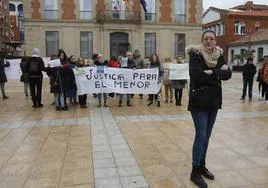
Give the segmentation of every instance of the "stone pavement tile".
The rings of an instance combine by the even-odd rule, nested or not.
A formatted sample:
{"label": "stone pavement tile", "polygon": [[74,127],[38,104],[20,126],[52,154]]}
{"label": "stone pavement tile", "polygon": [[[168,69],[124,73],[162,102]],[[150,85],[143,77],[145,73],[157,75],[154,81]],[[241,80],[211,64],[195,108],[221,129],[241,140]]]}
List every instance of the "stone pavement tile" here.
{"label": "stone pavement tile", "polygon": [[87,170],[91,168],[92,168],[92,162],[90,158],[78,158],[80,159],[75,159],[68,161],[64,161],[63,170],[63,171],[67,171],[82,170]]}
{"label": "stone pavement tile", "polygon": [[220,186],[224,188],[231,187],[249,186],[251,185],[253,186],[251,182],[246,178],[244,176],[240,175],[238,171],[227,171],[223,172],[220,172],[218,176],[217,174],[216,181]]}
{"label": "stone pavement tile", "polygon": [[58,188],[94,188],[94,185],[92,184],[84,184],[82,185],[67,186],[61,186]]}
{"label": "stone pavement tile", "polygon": [[166,166],[168,167],[177,175],[175,176],[180,176],[184,175],[189,174],[190,171],[191,173],[192,168],[191,163],[186,163],[188,164],[181,164],[173,165],[175,164],[169,165]]}
{"label": "stone pavement tile", "polygon": [[60,176],[62,167],[62,163],[58,163],[54,162],[52,163],[43,163],[35,164],[31,170],[31,172],[29,174],[29,178],[32,179],[45,179],[49,178],[58,177]]}
{"label": "stone pavement tile", "polygon": [[222,158],[222,161],[230,167],[230,171],[231,169],[234,170],[247,169],[251,169],[258,168],[258,166],[256,164],[242,156],[238,156],[240,157],[226,157]]}
{"label": "stone pavement tile", "polygon": [[109,188],[107,187],[112,188],[122,188],[120,181],[120,179],[118,178],[107,178],[105,179],[99,179],[95,180],[95,188]]}
{"label": "stone pavement tile", "polygon": [[30,171],[33,165],[34,164],[8,164],[4,166],[0,171],[0,177],[13,176],[19,176],[24,174],[28,174]]}
{"label": "stone pavement tile", "polygon": [[113,151],[113,155],[115,158],[119,158],[132,157],[133,156],[132,152],[128,149],[129,150],[123,150]]}
{"label": "stone pavement tile", "polygon": [[120,177],[124,177],[135,176],[141,176],[143,175],[139,167],[139,166],[136,165],[134,166],[118,167],[117,169]]}
{"label": "stone pavement tile", "polygon": [[153,188],[180,188],[185,187],[184,184],[179,181],[179,178],[174,177],[170,176],[168,177],[164,177],[152,179],[147,179],[148,182],[150,187]]}
{"label": "stone pavement tile", "polygon": [[132,176],[130,177],[120,177],[121,183],[122,181],[122,186],[125,188],[149,188],[149,186],[147,182],[146,181],[143,176]]}
{"label": "stone pavement tile", "polygon": [[268,167],[268,153],[267,155],[259,156],[251,156],[247,158],[252,161],[258,165],[260,167]]}
{"label": "stone pavement tile", "polygon": [[191,163],[191,159],[189,159],[189,157],[182,151],[178,152],[174,152],[170,153],[162,154],[163,159],[168,163],[166,164],[175,164],[175,165],[177,164],[188,163],[186,162]]}
{"label": "stone pavement tile", "polygon": [[35,160],[37,156],[37,154],[28,154],[20,155],[16,154],[18,155],[13,155],[10,159],[9,157],[8,163],[11,164],[23,164],[34,163]]}
{"label": "stone pavement tile", "polygon": [[263,169],[259,168],[260,169],[251,169],[241,170],[238,172],[254,184],[268,184],[268,167],[267,169]]}
{"label": "stone pavement tile", "polygon": [[166,165],[141,165],[141,169],[143,173],[146,178],[146,179],[155,178],[166,177],[170,177],[174,175],[174,174],[171,168],[170,168]]}
{"label": "stone pavement tile", "polygon": [[89,184],[93,183],[94,179],[93,176],[93,172],[90,168],[90,170],[86,170],[70,171],[63,171],[62,174],[60,182],[60,186],[67,186],[76,185],[85,184]]}
{"label": "stone pavement tile", "polygon": [[130,166],[137,165],[137,163],[134,157],[126,157],[122,158],[115,158],[115,163],[117,167]]}
{"label": "stone pavement tile", "polygon": [[26,180],[28,176],[27,172],[26,174],[22,174],[13,176],[0,177],[0,187],[3,188],[21,188]]}
{"label": "stone pavement tile", "polygon": [[84,158],[88,158],[89,160],[93,158],[92,157],[91,149],[89,148],[86,150],[82,150],[78,148],[73,150],[68,150],[67,148],[67,151],[65,155],[65,161],[78,160],[76,159]]}
{"label": "stone pavement tile", "polygon": [[47,178],[45,179],[27,179],[26,183],[24,184],[23,188],[48,188],[46,187],[53,188],[57,188],[58,186],[59,178]]}
{"label": "stone pavement tile", "polygon": [[125,150],[129,149],[129,146],[126,144],[111,144],[112,151],[116,151]]}
{"label": "stone pavement tile", "polygon": [[149,153],[145,151],[141,151],[137,152],[133,151],[135,152],[133,153],[138,163],[139,164],[143,166],[144,165],[161,165],[166,163],[164,159],[162,158],[160,154],[154,153]]}
{"label": "stone pavement tile", "polygon": [[101,159],[95,160],[93,161],[94,167],[94,169],[99,168],[115,168],[115,163],[113,158],[109,158],[111,159]]}
{"label": "stone pavement tile", "polygon": [[102,179],[113,178],[117,178],[119,177],[117,172],[116,168],[96,168],[95,170],[94,168],[94,173],[95,179]]}
{"label": "stone pavement tile", "polygon": [[113,158],[113,153],[110,151],[101,151],[97,152],[93,152],[93,158],[94,160],[103,159]]}
{"label": "stone pavement tile", "polygon": [[110,152],[111,150],[110,145],[95,145],[92,147],[92,151],[94,152],[105,151]]}

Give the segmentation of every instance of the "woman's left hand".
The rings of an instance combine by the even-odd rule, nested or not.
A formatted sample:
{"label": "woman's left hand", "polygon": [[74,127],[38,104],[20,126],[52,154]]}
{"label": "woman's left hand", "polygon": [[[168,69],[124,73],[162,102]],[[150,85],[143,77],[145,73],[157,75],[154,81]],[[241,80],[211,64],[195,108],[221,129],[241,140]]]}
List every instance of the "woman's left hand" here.
{"label": "woman's left hand", "polygon": [[211,70],[204,70],[203,72],[209,75],[212,75],[213,73],[213,71]]}

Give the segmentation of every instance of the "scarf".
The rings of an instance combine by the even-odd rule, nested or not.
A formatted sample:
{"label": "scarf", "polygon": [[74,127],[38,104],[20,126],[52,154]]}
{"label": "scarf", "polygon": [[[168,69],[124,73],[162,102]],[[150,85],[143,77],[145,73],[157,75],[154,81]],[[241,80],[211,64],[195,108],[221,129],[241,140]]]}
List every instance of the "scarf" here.
{"label": "scarf", "polygon": [[223,53],[223,51],[220,47],[216,46],[212,52],[205,49],[201,43],[200,47],[200,51],[203,56],[205,60],[205,62],[209,68],[212,68],[216,66],[219,58]]}

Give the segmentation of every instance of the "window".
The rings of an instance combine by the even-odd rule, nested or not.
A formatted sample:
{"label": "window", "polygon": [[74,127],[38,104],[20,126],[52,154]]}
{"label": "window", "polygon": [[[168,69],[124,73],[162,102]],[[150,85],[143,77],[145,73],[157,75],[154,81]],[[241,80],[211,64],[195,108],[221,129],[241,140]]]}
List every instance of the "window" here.
{"label": "window", "polygon": [[23,6],[24,5],[20,4],[18,6],[18,11],[23,11]]}
{"label": "window", "polygon": [[231,53],[231,61],[233,64],[234,60],[234,50],[232,48]]}
{"label": "window", "polygon": [[80,0],[80,19],[88,20],[92,19],[92,0]]}
{"label": "window", "polygon": [[234,33],[237,35],[242,35],[246,34],[246,26],[245,22],[237,22],[239,21],[235,22],[234,29]]}
{"label": "window", "polygon": [[185,0],[175,0],[175,22],[181,23],[185,23],[185,17],[186,19],[185,12]]}
{"label": "window", "polygon": [[46,56],[49,57],[53,54],[57,54],[58,53],[59,45],[59,35],[58,31],[46,31]]}
{"label": "window", "polygon": [[153,22],[156,21],[156,7],[155,0],[147,0],[146,3],[147,13],[145,13],[145,21]]}
{"label": "window", "polygon": [[10,27],[13,28],[14,20],[12,18],[10,21]]}
{"label": "window", "polygon": [[237,21],[234,26],[234,33],[237,34],[239,33],[239,23]]}
{"label": "window", "polygon": [[151,55],[156,53],[156,33],[145,33],[145,57],[147,58],[151,56]]}
{"label": "window", "polygon": [[221,35],[225,35],[225,24],[222,24],[221,27]]}
{"label": "window", "polygon": [[13,12],[16,11],[16,6],[14,4],[10,3],[9,4],[9,11]]}
{"label": "window", "polygon": [[244,63],[244,62],[246,55],[247,50],[243,49],[240,49],[241,58],[241,62]]}
{"label": "window", "polygon": [[261,47],[259,49],[258,47],[257,53],[258,51],[257,57],[258,55],[258,62],[261,62],[263,59],[263,48]]}
{"label": "window", "polygon": [[80,35],[80,55],[81,57],[90,59],[92,57],[93,53],[93,36],[92,32],[81,32]]}
{"label": "window", "polygon": [[47,19],[57,19],[58,17],[58,1],[56,0],[45,0],[44,18],[45,17]]}
{"label": "window", "polygon": [[245,33],[246,35],[246,27],[244,23],[242,26],[241,24],[241,30],[240,34],[244,35]]}
{"label": "window", "polygon": [[185,34],[175,34],[175,49],[174,47],[175,51],[174,58],[177,58],[179,56],[185,57]]}

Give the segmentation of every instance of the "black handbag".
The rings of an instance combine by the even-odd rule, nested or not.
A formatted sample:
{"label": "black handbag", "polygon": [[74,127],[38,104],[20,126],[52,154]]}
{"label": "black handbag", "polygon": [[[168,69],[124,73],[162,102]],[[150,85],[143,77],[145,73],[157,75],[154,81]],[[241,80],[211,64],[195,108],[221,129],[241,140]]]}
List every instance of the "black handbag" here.
{"label": "black handbag", "polygon": [[207,86],[203,86],[198,88],[192,88],[190,91],[190,105],[196,107],[212,107],[216,105],[215,103],[217,102],[217,97],[220,95],[221,91],[221,87],[217,85],[211,85]]}

